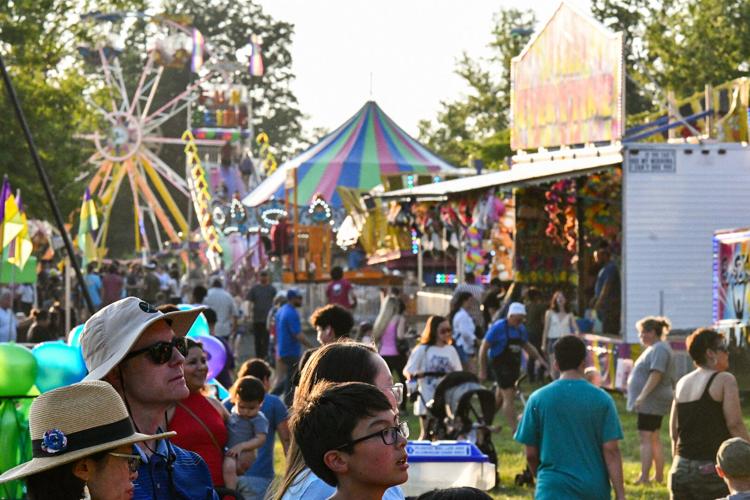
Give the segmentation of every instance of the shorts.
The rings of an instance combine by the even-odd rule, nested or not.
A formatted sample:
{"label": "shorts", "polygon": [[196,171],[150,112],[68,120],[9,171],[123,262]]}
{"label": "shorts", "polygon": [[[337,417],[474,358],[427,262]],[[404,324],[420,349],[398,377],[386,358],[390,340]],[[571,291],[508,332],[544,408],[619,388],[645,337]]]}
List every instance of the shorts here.
{"label": "shorts", "polygon": [[509,389],[514,387],[520,375],[520,362],[505,360],[501,362],[496,358],[492,360],[492,369],[494,373],[496,381],[501,389]]}
{"label": "shorts", "polygon": [[663,416],[643,413],[637,413],[637,430],[642,431],[646,431],[651,432],[658,431],[661,427]]}
{"label": "shorts", "polygon": [[682,500],[696,500],[722,498],[729,494],[727,486],[714,470],[714,461],[691,460],[678,455],[674,458],[670,472],[668,481],[670,492],[670,498]]}

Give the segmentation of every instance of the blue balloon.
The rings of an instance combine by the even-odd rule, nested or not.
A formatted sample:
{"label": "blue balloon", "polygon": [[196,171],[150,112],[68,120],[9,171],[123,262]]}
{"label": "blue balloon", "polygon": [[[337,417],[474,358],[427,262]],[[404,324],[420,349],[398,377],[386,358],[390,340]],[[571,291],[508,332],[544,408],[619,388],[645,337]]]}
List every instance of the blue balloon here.
{"label": "blue balloon", "polygon": [[81,381],[88,373],[81,353],[80,346],[70,346],[62,342],[45,342],[36,346],[32,351],[38,367],[35,385],[41,393],[60,387],[66,386]]}
{"label": "blue balloon", "polygon": [[[210,336],[209,327],[206,319],[203,313],[201,313],[197,317],[190,330],[188,331],[187,336],[193,338],[203,336]],[[188,304],[179,304],[177,307],[181,310],[189,310],[195,308],[195,306]]]}
{"label": "blue balloon", "polygon": [[80,338],[83,331],[84,325],[80,324],[75,327],[71,330],[67,336],[67,344],[71,346],[80,346],[81,340]]}

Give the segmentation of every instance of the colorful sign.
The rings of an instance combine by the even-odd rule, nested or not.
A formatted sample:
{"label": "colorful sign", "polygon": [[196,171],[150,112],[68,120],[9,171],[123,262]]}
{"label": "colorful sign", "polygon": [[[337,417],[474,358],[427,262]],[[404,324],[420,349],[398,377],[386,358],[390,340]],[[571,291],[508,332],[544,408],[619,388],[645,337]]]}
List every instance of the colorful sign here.
{"label": "colorful sign", "polygon": [[714,236],[714,263],[713,318],[714,322],[725,320],[737,320],[743,323],[750,323],[750,315],[748,311],[748,295],[750,295],[750,288],[747,284],[750,280],[750,229],[717,232]]}
{"label": "colorful sign", "polygon": [[623,38],[621,33],[613,33],[596,21],[563,2],[544,27],[511,63],[512,82],[511,101],[511,146],[513,150],[527,150],[536,148],[619,140],[623,133],[624,121],[624,93]]}

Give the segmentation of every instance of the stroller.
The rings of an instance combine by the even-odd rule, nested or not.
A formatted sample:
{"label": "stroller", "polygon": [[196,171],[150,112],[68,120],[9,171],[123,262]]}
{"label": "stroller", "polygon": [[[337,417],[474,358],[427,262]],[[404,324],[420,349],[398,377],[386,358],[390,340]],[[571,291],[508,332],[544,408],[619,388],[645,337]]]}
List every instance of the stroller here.
{"label": "stroller", "polygon": [[498,457],[492,439],[490,426],[495,413],[495,397],[493,392],[480,384],[477,376],[469,372],[461,371],[447,374],[436,388],[433,400],[425,403],[427,410],[426,432],[429,440],[465,440],[473,443],[486,455],[493,464],[498,465]]}

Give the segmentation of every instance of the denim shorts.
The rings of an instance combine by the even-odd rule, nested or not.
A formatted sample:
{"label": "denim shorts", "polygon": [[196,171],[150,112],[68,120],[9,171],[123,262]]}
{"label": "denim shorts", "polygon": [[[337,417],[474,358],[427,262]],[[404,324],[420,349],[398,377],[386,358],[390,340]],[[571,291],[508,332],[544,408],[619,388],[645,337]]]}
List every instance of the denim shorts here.
{"label": "denim shorts", "polygon": [[239,476],[236,489],[239,494],[241,494],[244,500],[263,500],[274,478],[247,476]]}
{"label": "denim shorts", "polygon": [[687,459],[677,455],[673,461],[669,476],[670,499],[679,500],[694,500],[715,499],[725,497],[729,494],[728,488],[715,471],[713,461]]}

